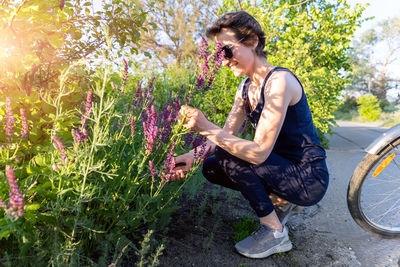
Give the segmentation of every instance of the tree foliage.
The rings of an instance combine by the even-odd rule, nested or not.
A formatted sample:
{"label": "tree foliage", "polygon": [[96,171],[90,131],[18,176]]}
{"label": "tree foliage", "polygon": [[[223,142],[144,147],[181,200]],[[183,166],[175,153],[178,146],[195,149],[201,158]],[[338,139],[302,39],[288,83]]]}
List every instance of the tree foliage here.
{"label": "tree foliage", "polygon": [[140,36],[139,32],[145,18],[145,12],[134,2],[115,0],[108,4],[102,1],[100,6],[94,7],[91,0],[68,0],[26,1],[12,0],[3,2],[0,6],[0,35],[2,40],[0,44],[0,90],[11,92],[16,90],[24,91],[29,95],[32,90],[46,90],[53,89],[58,86],[58,78],[62,70],[66,69],[72,62],[82,58],[92,60],[102,52],[101,48],[106,46],[106,31],[110,39],[109,46],[115,43],[119,45],[116,50],[127,45],[131,45],[131,52],[137,51],[137,43]]}
{"label": "tree foliage", "polygon": [[[25,109],[31,132],[25,152],[28,154],[36,152],[31,150],[32,144],[42,144],[49,141],[50,131],[55,131],[62,137],[68,135],[73,124],[79,122],[79,118],[69,115],[79,107],[85,92],[88,88],[89,72],[87,66],[104,53],[115,54],[123,48],[129,45],[133,54],[138,49],[139,31],[143,24],[146,14],[137,2],[129,2],[120,0],[106,1],[97,1],[96,7],[90,0],[58,0],[42,1],[13,0],[0,2],[0,120],[3,120],[5,114],[4,107],[6,97],[12,97],[12,108],[14,113],[19,121],[20,107]],[[58,95],[61,90],[63,94],[59,103],[63,111],[59,117],[55,112],[57,108],[50,104]],[[0,135],[0,142],[4,143],[5,135],[1,130]],[[79,60],[83,58],[87,61]]]}
{"label": "tree foliage", "polygon": [[187,63],[192,62],[197,51],[197,47],[196,43],[200,38],[203,33],[206,26],[210,21],[216,19],[217,6],[217,2],[209,0],[201,0],[197,1],[191,0],[180,0],[176,1],[168,0],[157,1],[153,5],[152,1],[145,0],[144,5],[148,14],[148,18],[145,23],[145,27],[141,32],[141,43],[140,51],[151,58],[151,64],[156,65],[157,63],[165,69],[172,65],[182,66]]}

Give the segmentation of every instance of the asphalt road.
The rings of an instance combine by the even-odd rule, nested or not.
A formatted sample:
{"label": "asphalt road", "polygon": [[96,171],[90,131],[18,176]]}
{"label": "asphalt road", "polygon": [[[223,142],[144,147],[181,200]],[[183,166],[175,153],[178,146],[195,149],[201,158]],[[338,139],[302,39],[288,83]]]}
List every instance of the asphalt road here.
{"label": "asphalt road", "polygon": [[[339,126],[333,129],[334,133],[330,138],[330,148],[327,152],[327,161],[330,174],[330,183],[328,191],[324,198],[314,211],[311,209],[302,211],[309,215],[299,219],[299,221],[306,219],[308,225],[313,225],[308,229],[314,229],[320,238],[331,243],[332,258],[336,259],[337,265],[358,266],[400,266],[400,240],[389,240],[380,238],[370,234],[361,229],[352,219],[347,208],[346,200],[347,186],[354,170],[366,153],[364,150],[374,139],[387,129],[382,128],[367,124],[347,122],[338,122]],[[301,215],[293,216],[292,226],[296,227],[296,217]]]}

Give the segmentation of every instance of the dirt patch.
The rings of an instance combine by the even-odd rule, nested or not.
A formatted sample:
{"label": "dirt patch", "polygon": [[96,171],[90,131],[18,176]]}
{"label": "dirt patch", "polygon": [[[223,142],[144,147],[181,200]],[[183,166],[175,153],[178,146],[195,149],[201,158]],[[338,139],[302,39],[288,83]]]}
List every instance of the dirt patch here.
{"label": "dirt patch", "polygon": [[173,214],[172,221],[166,236],[161,236],[170,241],[160,258],[160,266],[168,267],[173,266],[253,266],[360,266],[351,247],[336,239],[328,232],[317,232],[307,219],[318,215],[319,205],[305,208],[301,214],[292,217],[288,223],[291,240],[293,244],[293,249],[286,253],[275,254],[265,259],[250,259],[242,256],[235,251],[233,238],[234,234],[233,226],[246,215],[257,220],[257,218],[246,200],[237,192],[214,185],[207,182],[203,186],[201,191],[191,197],[188,193],[180,198],[181,208]]}

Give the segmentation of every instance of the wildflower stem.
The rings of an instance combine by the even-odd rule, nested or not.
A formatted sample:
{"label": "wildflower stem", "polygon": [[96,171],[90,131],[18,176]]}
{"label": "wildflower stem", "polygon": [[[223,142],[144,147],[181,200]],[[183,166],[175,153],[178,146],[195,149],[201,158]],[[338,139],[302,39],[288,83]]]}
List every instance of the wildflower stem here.
{"label": "wildflower stem", "polygon": [[71,237],[69,245],[70,250],[76,237],[76,229],[80,215],[82,211],[82,200],[86,186],[86,182],[94,161],[94,157],[95,147],[100,143],[101,133],[101,120],[104,110],[104,93],[107,80],[108,68],[106,68],[104,75],[103,83],[100,87],[99,94],[100,102],[97,107],[98,107],[97,112],[93,112],[94,114],[94,122],[93,139],[90,146],[90,151],[87,157],[86,164],[84,168],[83,178],[78,201],[77,213],[75,219],[74,226],[71,233]]}

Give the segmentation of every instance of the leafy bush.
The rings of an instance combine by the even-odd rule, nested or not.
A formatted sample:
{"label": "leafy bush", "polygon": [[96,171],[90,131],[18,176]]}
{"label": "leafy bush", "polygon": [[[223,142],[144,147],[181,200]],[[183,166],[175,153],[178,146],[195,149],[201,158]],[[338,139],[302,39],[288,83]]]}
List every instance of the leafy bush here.
{"label": "leafy bush", "polygon": [[360,96],[357,101],[358,106],[359,104],[358,110],[359,114],[366,120],[371,121],[375,121],[379,118],[382,111],[378,98],[374,95],[366,94],[367,95]]}
{"label": "leafy bush", "polygon": [[[14,156],[18,149],[13,143],[9,143],[1,148],[1,168],[13,166],[20,187],[25,199],[25,211],[23,216],[10,217],[4,206],[0,213],[5,213],[0,219],[1,258],[5,261],[39,265],[45,263],[57,265],[92,265],[99,261],[109,262],[112,256],[126,253],[133,248],[140,254],[140,249],[136,245],[146,233],[146,229],[157,230],[164,229],[169,222],[169,214],[177,208],[173,202],[185,182],[168,183],[168,179],[174,147],[181,143],[181,137],[185,133],[178,124],[172,127],[162,122],[166,116],[173,120],[178,107],[172,98],[158,111],[154,109],[151,82],[139,96],[132,90],[122,92],[111,88],[106,75],[102,79],[96,78],[93,92],[88,94],[86,110],[82,116],[81,125],[74,125],[73,134],[61,139],[56,136],[63,132],[56,120],[51,131],[54,148],[48,145],[40,149],[40,153],[17,163]],[[55,114],[62,114],[62,104],[57,106],[61,93],[53,98],[49,96],[46,101],[56,108]],[[2,179],[0,198],[6,200],[9,191],[4,179]],[[12,207],[11,197],[8,203],[2,202]],[[137,255],[139,260],[146,255]]]}
{"label": "leafy bush", "polygon": [[382,112],[392,113],[397,111],[398,109],[398,108],[395,103],[391,103],[387,100],[382,100],[384,101],[380,101],[380,106],[382,110]]}
{"label": "leafy bush", "polygon": [[351,121],[358,117],[359,115],[359,114],[356,108],[355,110],[351,110],[347,112],[346,112],[339,110],[335,111],[334,116],[335,114],[335,119],[340,120]]}
{"label": "leafy bush", "polygon": [[338,105],[338,109],[334,112],[335,119],[342,120],[352,120],[359,115],[357,111],[357,98],[355,97],[350,96],[346,96],[339,106]]}
{"label": "leafy bush", "polygon": [[357,98],[352,96],[346,96],[342,103],[338,106],[338,111],[340,111],[344,113],[354,111],[352,110],[357,110]]}
{"label": "leafy bush", "polygon": [[[128,80],[128,63],[123,59],[124,69],[119,81],[115,75],[110,75],[110,66],[100,70],[90,80],[94,91],[88,91],[84,107],[79,120],[79,110],[65,109],[65,104],[76,89],[61,82],[58,92],[42,93],[35,105],[40,106],[44,103],[51,108],[47,124],[42,127],[44,142],[32,145],[30,137],[36,133],[29,131],[28,120],[22,111],[19,117],[16,112],[22,105],[8,95],[0,113],[4,115],[5,132],[1,134],[3,144],[0,149],[0,169],[6,169],[6,175],[0,172],[0,216],[0,257],[1,261],[11,265],[18,263],[22,265],[104,265],[112,262],[116,264],[130,249],[135,251],[134,261],[140,266],[157,263],[157,257],[162,253],[163,245],[156,247],[152,233],[166,229],[170,219],[170,215],[177,207],[174,201],[179,195],[184,185],[199,166],[198,161],[182,182],[168,183],[174,166],[173,155],[183,153],[183,143],[203,146],[200,139],[188,138],[190,131],[182,126],[183,122],[176,119],[181,103],[191,100],[182,91],[165,93],[166,86],[154,87],[154,78],[139,81],[136,87],[131,86],[133,82]],[[188,88],[188,93],[194,96],[208,89],[223,57],[215,53],[212,61],[204,62],[209,66],[199,71],[205,82]],[[197,150],[197,157],[203,157],[204,150]],[[61,76],[60,81],[66,81],[68,71]],[[210,51],[202,49],[208,55],[202,59],[207,60]],[[154,251],[153,259],[147,255]],[[26,154],[30,146],[33,152]],[[162,100],[157,99],[158,94],[162,96]],[[24,157],[16,157],[22,152]]]}

